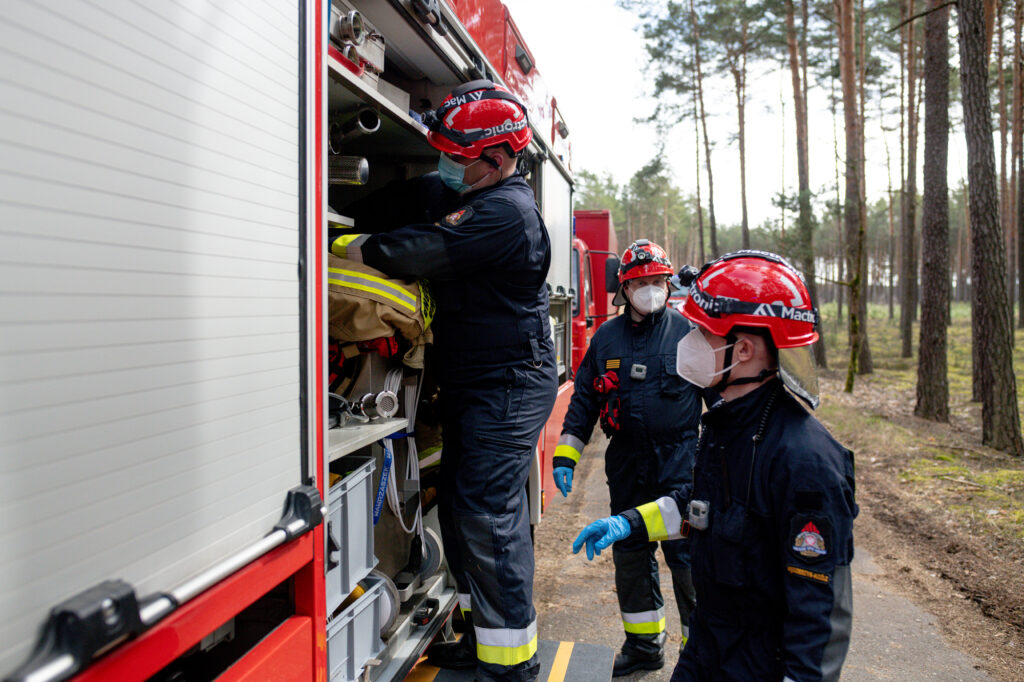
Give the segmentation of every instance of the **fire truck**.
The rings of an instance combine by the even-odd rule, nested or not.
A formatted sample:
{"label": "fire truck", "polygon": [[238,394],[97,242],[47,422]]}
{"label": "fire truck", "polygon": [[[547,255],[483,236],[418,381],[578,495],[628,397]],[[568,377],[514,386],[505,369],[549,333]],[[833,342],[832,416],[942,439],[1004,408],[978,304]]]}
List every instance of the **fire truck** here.
{"label": "fire truck", "polygon": [[515,21],[500,0],[178,0],[162,3],[8,0],[0,11],[0,225],[0,368],[0,614],[0,678],[25,682],[139,680],[402,680],[445,625],[457,601],[436,530],[431,468],[429,366],[416,369],[360,343],[341,344],[345,388],[334,392],[329,317],[332,275],[324,248],[327,226],[351,226],[343,207],[390,183],[434,170],[438,153],[427,144],[421,117],[457,85],[483,77],[505,85],[528,105],[534,136],[521,161],[551,235],[552,257],[548,285],[561,385],[555,410],[539,441],[529,484],[531,521],[540,522],[554,448],[588,336],[613,310],[604,292],[614,288],[615,244],[611,223],[573,235],[570,131]]}

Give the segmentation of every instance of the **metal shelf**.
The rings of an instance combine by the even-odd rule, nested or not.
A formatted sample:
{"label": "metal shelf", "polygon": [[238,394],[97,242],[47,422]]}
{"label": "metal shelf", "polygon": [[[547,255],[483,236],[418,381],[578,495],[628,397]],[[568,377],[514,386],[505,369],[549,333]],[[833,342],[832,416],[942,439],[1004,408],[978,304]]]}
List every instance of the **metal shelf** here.
{"label": "metal shelf", "polygon": [[354,219],[339,214],[328,208],[326,215],[328,224],[332,226],[346,228],[354,228]]}
{"label": "metal shelf", "polygon": [[[388,639],[384,651],[377,656],[384,664],[370,668],[370,679],[375,681],[380,680],[398,680],[404,678],[444,624],[456,604],[457,598],[454,586],[448,583],[447,572],[442,572],[430,578],[426,586],[420,588],[409,602],[402,605],[399,617],[400,624],[394,634]],[[428,598],[437,598],[439,603],[438,616],[426,626],[418,626],[412,622],[412,615]]]}
{"label": "metal shelf", "polygon": [[378,420],[359,425],[333,428],[328,431],[328,459],[332,461],[361,448],[371,444],[391,434],[406,429],[408,425],[408,418],[392,418],[394,419]]}

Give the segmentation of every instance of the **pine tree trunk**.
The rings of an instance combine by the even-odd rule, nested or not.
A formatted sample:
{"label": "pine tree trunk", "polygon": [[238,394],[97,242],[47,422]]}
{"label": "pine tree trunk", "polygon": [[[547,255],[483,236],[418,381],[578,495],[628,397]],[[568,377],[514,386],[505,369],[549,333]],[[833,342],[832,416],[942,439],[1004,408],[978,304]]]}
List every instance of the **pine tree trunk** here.
{"label": "pine tree trunk", "polygon": [[996,87],[998,94],[1000,147],[999,194],[999,212],[1001,229],[1003,233],[1007,258],[1007,275],[1009,303],[1012,310],[1014,297],[1012,232],[1013,226],[1011,211],[1011,186],[1009,182],[1007,160],[1009,148],[1008,140],[1007,93],[1004,66],[1005,56],[1003,10],[1004,3],[1000,3],[995,15],[997,42],[997,76]]}
{"label": "pine tree trunk", "polygon": [[704,141],[705,157],[705,163],[708,180],[708,211],[711,257],[715,258],[720,255],[717,242],[717,231],[714,204],[714,190],[711,155],[711,148],[708,134],[704,100],[700,45],[700,34],[694,0],[690,0],[690,11],[694,43],[694,50],[698,97],[700,108],[700,117]]}
{"label": "pine tree trunk", "polygon": [[1013,157],[1017,161],[1013,165],[1015,172],[1015,201],[1012,207],[1012,212],[1015,217],[1018,297],[1018,326],[1024,329],[1024,48],[1022,44],[1024,28],[1024,0],[1017,0],[1015,5],[1014,22],[1013,73],[1012,77],[1013,91],[1012,107],[1013,113]]}
{"label": "pine tree trunk", "polygon": [[925,20],[925,120],[924,187],[922,221],[922,290],[916,416],[942,422],[949,422],[949,391],[947,371],[947,325],[949,294],[949,221],[947,176],[949,119],[948,115],[949,83],[948,7],[935,9],[943,0],[929,0],[928,7],[930,11]]}
{"label": "pine tree trunk", "polygon": [[866,131],[865,102],[867,50],[865,35],[865,25],[864,0],[859,0],[859,46],[857,62],[859,101],[858,106],[858,151],[857,158],[859,182],[858,217],[860,243],[856,245],[858,250],[859,276],[861,287],[859,298],[859,307],[858,342],[859,346],[857,370],[859,374],[865,375],[873,372],[873,361],[868,336],[868,306],[871,278],[869,274],[866,238],[867,214],[865,160]]}
{"label": "pine tree trunk", "polygon": [[[901,312],[900,319],[901,341],[901,358],[912,358],[912,326],[915,304],[915,293],[917,274],[915,249],[916,245],[915,231],[916,225],[916,186],[917,116],[915,103],[916,87],[916,67],[917,61],[914,23],[909,23],[906,28],[907,34],[907,162],[904,200],[901,209],[902,262],[901,267]],[[907,15],[914,16],[914,0],[909,0]]]}
{"label": "pine tree trunk", "polygon": [[974,290],[972,314],[978,321],[974,342],[981,365],[982,443],[1018,456],[1024,456],[1017,402],[1017,394],[1012,361],[1013,341],[1011,320],[1005,283],[1005,255],[998,222],[998,205],[990,103],[989,98],[983,0],[960,0],[958,6],[961,82],[965,132],[967,138],[973,256],[972,271]]}
{"label": "pine tree trunk", "polygon": [[704,237],[704,225],[702,204],[701,200],[700,167],[700,139],[699,118],[697,114],[698,107],[696,99],[696,88],[693,89],[694,107],[695,141],[695,174],[696,196],[696,206],[698,229],[698,242],[696,254],[699,259],[698,265],[706,262],[705,258]]}
{"label": "pine tree trunk", "polygon": [[[795,10],[793,0],[786,0],[786,13],[787,42],[792,85],[796,126],[798,172],[799,210],[794,249],[796,259],[806,278],[812,300],[818,305],[819,300],[814,258],[812,209],[810,200],[808,146],[808,136],[806,102],[802,86],[797,33],[795,27]],[[820,335],[814,349],[815,360],[820,367],[827,367],[827,360],[824,343],[824,336]]]}
{"label": "pine tree trunk", "polygon": [[840,74],[843,96],[846,146],[845,151],[846,174],[845,179],[844,225],[847,238],[847,255],[850,278],[849,332],[850,352],[845,387],[845,392],[852,392],[861,348],[860,316],[862,291],[863,225],[860,221],[860,194],[861,158],[859,153],[860,137],[857,94],[857,75],[854,32],[855,28],[853,0],[834,0],[839,38],[839,52]]}
{"label": "pine tree trunk", "polygon": [[738,138],[740,173],[741,225],[742,249],[750,249],[750,242],[747,206],[745,140],[746,63],[748,22],[744,17],[742,21],[742,37],[737,65],[732,70],[734,81],[738,122]]}

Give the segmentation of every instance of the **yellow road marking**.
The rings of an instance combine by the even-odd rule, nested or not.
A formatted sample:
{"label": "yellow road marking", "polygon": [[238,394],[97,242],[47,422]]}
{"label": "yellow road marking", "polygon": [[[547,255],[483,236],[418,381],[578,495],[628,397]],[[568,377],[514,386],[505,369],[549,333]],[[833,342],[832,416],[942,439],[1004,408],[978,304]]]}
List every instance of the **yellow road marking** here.
{"label": "yellow road marking", "polygon": [[551,671],[546,682],[562,682],[566,674],[573,647],[573,642],[560,642],[553,661]]}

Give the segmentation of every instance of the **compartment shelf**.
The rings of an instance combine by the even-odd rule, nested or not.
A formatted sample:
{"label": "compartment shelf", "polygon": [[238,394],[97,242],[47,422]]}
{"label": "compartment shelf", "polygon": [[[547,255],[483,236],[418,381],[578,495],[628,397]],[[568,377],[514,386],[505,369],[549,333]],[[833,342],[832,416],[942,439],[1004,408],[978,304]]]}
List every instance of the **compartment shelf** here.
{"label": "compartment shelf", "polygon": [[408,418],[393,418],[373,421],[363,424],[328,429],[328,459],[332,461],[352,452],[375,442],[393,433],[404,430],[408,425]]}
{"label": "compartment shelf", "polygon": [[[395,632],[386,642],[384,650],[378,656],[385,664],[370,669],[370,680],[399,680],[404,678],[444,624],[448,615],[456,606],[457,597],[454,586],[448,582],[447,573],[443,572],[432,577],[416,592],[411,600],[402,605],[399,617],[399,624]],[[426,626],[419,626],[411,621],[415,611],[426,602],[427,598],[436,598],[439,603],[439,616]]]}

